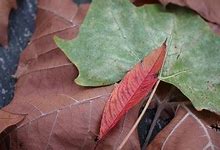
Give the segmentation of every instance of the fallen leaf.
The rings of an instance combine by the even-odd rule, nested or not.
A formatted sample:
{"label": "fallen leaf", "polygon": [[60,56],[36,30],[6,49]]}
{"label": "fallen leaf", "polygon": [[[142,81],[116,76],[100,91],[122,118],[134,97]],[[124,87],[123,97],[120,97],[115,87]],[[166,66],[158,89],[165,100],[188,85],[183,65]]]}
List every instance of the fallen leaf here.
{"label": "fallen leaf", "polygon": [[16,4],[16,0],[1,0],[0,3],[0,44],[3,44],[1,45],[6,46],[8,43],[8,23],[9,15],[12,8],[16,9],[17,5]]}
{"label": "fallen leaf", "polygon": [[[18,79],[16,86],[15,95],[11,103],[2,110],[20,114],[27,114],[23,122],[17,127],[5,136],[1,138],[1,144],[9,143],[8,147],[11,149],[59,149],[90,149],[94,148],[96,144],[95,139],[98,134],[101,117],[105,103],[111,93],[113,86],[102,87],[98,88],[86,88],[76,85],[73,81],[79,73],[74,65],[69,61],[57,47],[53,41],[53,37],[56,33],[64,38],[71,38],[76,37],[80,26],[88,9],[89,4],[83,4],[77,5],[70,0],[59,0],[55,1],[47,0],[39,0],[37,14],[36,29],[32,39],[27,47],[22,54],[20,60],[16,75]],[[126,115],[108,137],[97,145],[97,149],[115,149],[120,143],[129,131],[137,117],[139,107],[137,106]],[[129,150],[132,149],[140,149],[137,133],[134,133],[125,148]]]}
{"label": "fallen leaf", "polygon": [[[94,0],[91,5],[89,12],[84,22],[80,28],[80,35],[75,39],[70,41],[66,41],[58,38],[54,38],[57,44],[71,61],[76,65],[79,71],[79,75],[75,81],[78,84],[84,86],[98,86],[111,84],[121,80],[125,73],[146,56],[149,51],[157,48],[160,44],[164,42],[166,38],[166,34],[161,35],[158,31],[146,29],[149,25],[153,27],[156,23],[147,18],[146,19],[145,11],[149,12],[149,9],[137,8],[133,4],[126,0],[109,0],[111,1]],[[155,37],[155,41],[150,42],[146,39],[151,39],[153,34]],[[162,17],[156,16],[166,22]],[[93,70],[89,69],[93,66]],[[88,61],[81,61],[86,60]]]}
{"label": "fallen leaf", "polygon": [[159,1],[157,0],[129,0],[136,6],[141,6],[145,4],[150,4],[159,3]]}
{"label": "fallen leaf", "polygon": [[166,150],[173,149],[184,150],[189,149],[198,150],[205,149],[218,150],[220,147],[220,134],[210,127],[211,124],[216,121],[220,120],[220,117],[214,114],[207,111],[205,111],[199,112],[190,107],[189,109],[186,105],[182,105],[177,109],[175,118],[158,134],[148,147],[147,149],[152,150],[164,149]]}
{"label": "fallen leaf", "polygon": [[154,98],[148,108],[148,109],[143,117],[139,123],[138,132],[141,143],[141,149],[146,149],[147,146],[160,131],[172,120],[175,114],[176,107],[180,104],[187,103],[185,102],[189,103],[191,101],[186,101],[187,99],[177,88],[170,84],[168,84],[164,82],[160,82],[160,83],[155,94],[154,93]]}
{"label": "fallen leaf", "polygon": [[23,115],[15,114],[11,113],[6,111],[0,110],[0,133],[2,132],[7,128],[13,125],[15,125],[24,119],[24,116]]}
{"label": "fallen leaf", "polygon": [[179,0],[160,0],[161,3],[166,6],[167,5],[170,3],[185,7],[187,7],[191,9],[196,11],[198,13],[209,22],[210,27],[212,28],[214,32],[220,35],[220,12],[219,8],[220,2],[219,0],[205,1],[207,0],[192,0],[194,1],[188,0],[183,0],[185,1]]}
{"label": "fallen leaf", "polygon": [[160,48],[156,49],[144,58],[142,62],[140,62],[134,66],[134,68],[126,74],[122,81],[117,85],[111,94],[111,95],[105,106],[104,111],[102,117],[101,125],[99,135],[99,139],[102,139],[117,123],[126,113],[130,109],[140,102],[145,96],[147,96],[152,89],[155,84],[158,80],[157,76],[162,66],[164,59],[166,51],[166,47],[165,42]]}
{"label": "fallen leaf", "polygon": [[216,23],[220,25],[220,11],[219,7],[220,5],[220,1],[218,0],[206,1],[208,0],[158,0],[165,5],[167,5],[169,3],[177,4],[177,5],[191,8],[192,9],[199,13],[200,15],[209,21],[213,23]]}
{"label": "fallen leaf", "polygon": [[85,86],[96,86],[112,84],[122,79],[126,72],[132,68],[132,66],[142,59],[150,50],[155,48],[167,38],[167,52],[168,52],[164,66],[162,69],[162,74],[159,78],[164,81],[172,84],[179,88],[191,101],[198,110],[205,109],[220,113],[220,80],[219,76],[220,68],[220,53],[219,49],[220,45],[220,37],[213,33],[206,22],[198,15],[194,12],[184,8],[177,7],[167,7],[166,9],[160,5],[146,5],[142,7],[136,7],[127,0],[111,0],[107,2],[100,0],[94,0],[90,10],[83,24],[80,29],[80,34],[76,39],[67,41],[56,38],[56,42],[67,56],[77,67],[79,71],[79,75],[75,81],[78,84]]}

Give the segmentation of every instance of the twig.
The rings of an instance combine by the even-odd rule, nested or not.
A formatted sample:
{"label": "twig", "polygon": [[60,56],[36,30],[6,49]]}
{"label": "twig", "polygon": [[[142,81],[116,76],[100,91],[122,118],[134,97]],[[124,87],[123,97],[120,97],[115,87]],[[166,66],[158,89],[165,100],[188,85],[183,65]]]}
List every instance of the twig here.
{"label": "twig", "polygon": [[146,149],[149,142],[152,134],[153,132],[153,130],[156,124],[156,122],[160,116],[161,112],[163,111],[166,106],[166,105],[170,99],[171,95],[176,89],[175,87],[172,87],[169,91],[167,95],[164,99],[159,105],[156,112],[155,116],[148,132],[147,136],[143,145],[141,149],[144,150]]}
{"label": "twig", "polygon": [[155,85],[152,91],[152,93],[151,93],[149,98],[142,112],[131,129],[127,135],[117,149],[117,150],[121,150],[126,143],[129,138],[133,132],[136,128],[140,121],[144,115],[151,101],[152,100],[158,86],[160,82],[160,80],[158,80]]}
{"label": "twig", "polygon": [[147,136],[143,145],[141,149],[141,150],[146,149],[147,146],[150,140],[151,136],[153,132],[153,130],[157,122],[157,120],[160,116],[160,115],[163,110],[163,106],[160,107],[160,105],[157,110],[153,121],[150,127],[150,131],[149,129]]}

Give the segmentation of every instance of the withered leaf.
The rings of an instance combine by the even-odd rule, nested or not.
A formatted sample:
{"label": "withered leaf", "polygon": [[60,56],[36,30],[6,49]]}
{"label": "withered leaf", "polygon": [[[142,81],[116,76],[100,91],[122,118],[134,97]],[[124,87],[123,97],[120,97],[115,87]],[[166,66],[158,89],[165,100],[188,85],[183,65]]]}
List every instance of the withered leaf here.
{"label": "withered leaf", "polygon": [[177,109],[175,118],[158,134],[148,147],[147,149],[151,150],[164,149],[172,149],[174,148],[180,150],[184,150],[189,149],[198,150],[205,149],[218,150],[220,147],[220,134],[214,130],[209,126],[220,119],[220,117],[214,114],[207,111],[204,111],[200,112],[196,111],[192,108],[188,108],[187,106],[183,105]]}
{"label": "withered leaf", "polygon": [[150,4],[159,3],[159,1],[157,0],[130,0],[133,4],[137,6],[141,6],[145,4]]}
{"label": "withered leaf", "polygon": [[7,128],[18,123],[24,119],[24,116],[23,115],[15,114],[11,113],[6,111],[0,110],[0,133],[2,132]]}
{"label": "withered leaf", "polygon": [[8,43],[8,20],[9,14],[12,8],[16,9],[17,5],[16,4],[16,0],[1,0],[0,3],[0,44],[4,46],[6,46]]}
{"label": "withered leaf", "polygon": [[194,10],[200,14],[203,17],[209,21],[213,23],[216,23],[220,25],[220,11],[219,7],[220,5],[220,1],[218,0],[213,0],[209,1],[205,0],[158,0],[161,2],[165,5],[167,5],[169,3],[178,4],[176,5],[184,6],[188,7]]}
{"label": "withered leaf", "polygon": [[181,6],[187,7],[192,9],[196,11],[198,13],[209,22],[210,27],[212,28],[214,32],[220,35],[220,8],[219,10],[220,1],[218,0],[206,1],[208,0],[192,0],[194,1],[188,0],[183,1],[181,0],[161,0],[159,1],[165,5],[167,5],[169,3],[175,4]]}

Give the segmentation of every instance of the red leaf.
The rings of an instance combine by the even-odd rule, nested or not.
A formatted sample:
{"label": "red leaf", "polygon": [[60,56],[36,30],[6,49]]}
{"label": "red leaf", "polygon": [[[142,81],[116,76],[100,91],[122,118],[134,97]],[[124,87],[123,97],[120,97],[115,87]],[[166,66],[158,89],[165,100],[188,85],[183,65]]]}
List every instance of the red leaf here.
{"label": "red leaf", "polygon": [[99,140],[103,138],[116,124],[128,110],[138,103],[150,92],[154,85],[157,81],[158,80],[157,75],[160,70],[162,66],[166,51],[166,46],[164,43],[160,48],[156,49],[148,55],[142,61],[135,65],[135,67],[125,75],[124,79],[122,80],[118,86],[116,86],[111,95],[105,106],[101,122],[101,125],[99,135]]}

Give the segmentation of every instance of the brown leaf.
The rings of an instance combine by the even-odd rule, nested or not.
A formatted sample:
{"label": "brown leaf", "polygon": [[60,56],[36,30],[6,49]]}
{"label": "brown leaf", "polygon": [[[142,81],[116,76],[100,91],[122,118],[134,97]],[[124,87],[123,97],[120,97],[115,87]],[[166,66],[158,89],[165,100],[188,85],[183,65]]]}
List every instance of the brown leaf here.
{"label": "brown leaf", "polygon": [[159,3],[159,0],[129,0],[136,6],[141,6],[145,4],[152,4]]}
{"label": "brown leaf", "polygon": [[210,127],[213,123],[219,120],[220,120],[220,117],[210,112],[206,111],[199,112],[192,108],[188,108],[184,104],[177,109],[175,118],[158,134],[148,147],[147,149],[152,150],[164,149],[165,150],[173,149],[184,150],[189,149],[196,150],[207,149],[216,150],[220,149],[220,134]]}
{"label": "brown leaf", "polygon": [[158,80],[157,74],[158,74],[162,66],[164,59],[166,51],[166,46],[163,42],[162,46],[154,50],[144,58],[142,62],[137,63],[125,76],[121,82],[115,87],[110,97],[105,106],[102,118],[99,136],[99,139],[102,139],[117,123],[128,111],[130,109],[140,102],[143,98],[149,94],[155,84]]}
{"label": "brown leaf", "polygon": [[204,18],[208,21],[210,26],[214,32],[220,35],[220,11],[219,7],[220,5],[220,1],[218,0],[210,0],[212,1],[206,0],[159,0],[162,4],[167,5],[169,3],[175,4],[181,6],[187,7],[191,9],[196,11],[198,13]]}
{"label": "brown leaf", "polygon": [[15,114],[1,110],[0,111],[0,133],[2,132],[7,128],[13,125],[15,125],[24,119],[24,116],[22,115]]}
{"label": "brown leaf", "polygon": [[[70,0],[39,0],[37,17],[36,30],[30,43],[21,56],[16,76],[18,77],[14,99],[4,110],[21,114],[28,114],[23,122],[15,129],[6,136],[10,141],[10,149],[58,149],[92,149],[96,144],[95,139],[98,133],[98,129],[101,119],[101,115],[106,101],[112,90],[112,86],[96,88],[84,88],[77,85],[73,82],[78,74],[77,70],[57,47],[53,40],[53,36],[58,35],[64,38],[71,38],[76,37],[77,33],[89,6],[88,4],[82,4],[78,6]],[[126,115],[114,130],[107,138],[98,145],[97,149],[113,149],[117,147],[131,128],[138,114],[138,106]],[[125,148],[128,149],[140,149],[136,132],[131,138]]]}
{"label": "brown leaf", "polygon": [[16,9],[17,5],[16,4],[16,0],[0,0],[0,44],[3,44],[1,45],[6,46],[8,43],[8,20],[9,14],[12,8]]}
{"label": "brown leaf", "polygon": [[200,14],[203,17],[209,21],[213,23],[219,24],[220,26],[220,11],[219,7],[220,5],[220,1],[218,0],[161,0],[159,1],[165,5],[167,5],[169,3],[178,4],[176,5],[184,6],[188,7],[194,10]]}

